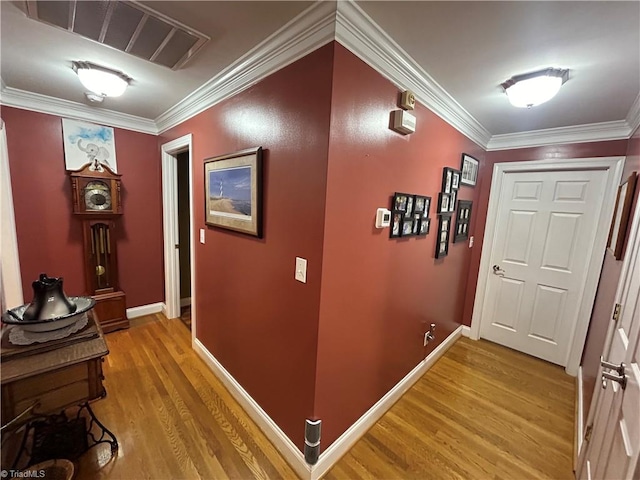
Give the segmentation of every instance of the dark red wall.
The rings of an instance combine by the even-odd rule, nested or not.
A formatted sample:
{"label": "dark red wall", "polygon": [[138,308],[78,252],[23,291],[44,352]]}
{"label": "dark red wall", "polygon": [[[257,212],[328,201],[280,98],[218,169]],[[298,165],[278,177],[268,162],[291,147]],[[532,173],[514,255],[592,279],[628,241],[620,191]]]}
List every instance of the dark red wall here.
{"label": "dark red wall", "polygon": [[[314,414],[323,421],[322,450],[326,448],[410,371],[461,323],[466,289],[466,279],[471,252],[467,243],[451,244],[447,258],[436,260],[434,256],[438,219],[435,209],[444,166],[460,168],[461,153],[466,152],[483,161],[484,155],[482,149],[422,105],[416,106],[417,131],[407,137],[389,129],[390,112],[397,109],[399,89],[337,43],[334,64],[323,266],[315,405]],[[379,230],[373,226],[377,207],[389,208],[394,191],[427,195],[432,197],[430,234],[426,237],[389,239],[389,229]],[[422,337],[429,322],[437,323],[436,340],[424,349]],[[460,199],[475,199],[476,189],[461,186]],[[476,227],[476,220],[471,220],[471,234]]]}
{"label": "dark red wall", "polygon": [[494,163],[551,159],[565,159],[615,156],[625,156],[628,140],[611,141],[558,145],[495,151],[489,151],[486,155],[486,162],[481,166],[479,174],[479,198],[477,203],[476,216],[475,242],[471,259],[467,284],[468,288],[465,304],[463,321],[464,325],[470,326],[478,277],[484,234]]}
{"label": "dark red wall", "polygon": [[[258,83],[247,90],[207,110],[162,135],[159,143],[165,143],[188,133],[193,133],[194,236],[199,239],[199,229],[205,229],[206,244],[196,243],[195,256],[197,337],[294,442],[302,449],[304,442],[304,420],[313,414],[314,387],[322,257],[331,97],[332,46],[327,45]],[[261,145],[264,150],[264,238],[260,239],[226,230],[206,226],[204,222],[203,163],[207,158]],[[307,284],[294,281],[295,256],[308,259]]]}
{"label": "dark red wall", "polygon": [[[588,413],[596,384],[599,365],[608,329],[611,324],[611,317],[615,300],[615,296],[623,262],[617,259],[607,250],[605,254],[602,272],[599,283],[588,333],[582,359],[583,390],[585,421]],[[622,177],[623,182],[628,178],[630,173],[634,171],[640,173],[640,130],[637,130],[634,135],[628,142],[625,165]],[[634,209],[637,208],[640,191],[640,187],[636,186],[634,201],[634,207],[631,213],[629,224],[630,225]]]}
{"label": "dark red wall", "polygon": [[[8,148],[20,262],[25,302],[32,301],[31,283],[41,273],[64,277],[64,290],[69,295],[85,294],[81,223],[72,214],[70,182],[65,170],[61,117],[6,107],[2,107],[2,117],[6,123]],[[124,216],[119,222],[118,255],[121,287],[127,295],[127,307],[136,306],[163,301],[163,281],[162,226],[160,169],[157,137],[121,129],[115,129],[116,156],[119,171],[122,175]]]}

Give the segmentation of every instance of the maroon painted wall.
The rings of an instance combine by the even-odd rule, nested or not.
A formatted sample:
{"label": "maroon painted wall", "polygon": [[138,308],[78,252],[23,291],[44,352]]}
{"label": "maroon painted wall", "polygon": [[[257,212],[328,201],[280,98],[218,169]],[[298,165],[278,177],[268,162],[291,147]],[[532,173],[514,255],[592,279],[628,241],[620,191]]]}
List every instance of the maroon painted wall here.
{"label": "maroon painted wall", "polygon": [[[196,243],[195,257],[197,337],[301,450],[304,444],[304,420],[313,414],[314,387],[322,257],[323,225],[327,172],[333,48],[327,45],[258,83],[247,90],[211,108],[163,134],[160,139],[161,144],[188,133],[193,134],[194,236],[199,239],[199,229],[205,229],[206,244]],[[203,163],[206,158],[261,145],[264,150],[263,206],[264,238],[260,239],[226,230],[206,226],[204,222]],[[295,256],[308,259],[307,284],[294,281]]]}
{"label": "maroon painted wall", "polygon": [[[390,113],[398,108],[399,89],[341,46],[335,44],[326,210],[316,388],[314,415],[322,420],[322,450],[326,448],[410,371],[461,323],[471,251],[466,243],[450,244],[448,257],[436,260],[434,256],[438,219],[435,209],[444,166],[460,168],[461,153],[466,152],[482,160],[484,155],[480,147],[421,105],[416,106],[417,131],[407,137],[389,129]],[[432,196],[430,232],[428,236],[403,239],[389,239],[389,229],[379,230],[373,226],[377,207],[389,208],[394,191]],[[427,324],[437,323],[436,340],[424,349],[423,337]],[[462,186],[459,193],[461,199],[475,199],[477,189]],[[476,219],[471,220],[471,235],[476,227]]]}
{"label": "maroon painted wall", "polygon": [[[41,273],[64,277],[64,290],[69,295],[86,294],[84,281],[82,235],[80,220],[72,215],[71,192],[70,182],[65,170],[61,117],[7,107],[3,107],[1,114],[6,124],[8,149],[18,242],[19,256],[25,302],[32,301],[31,283]],[[127,308],[162,301],[164,296],[163,287],[162,221],[160,172],[157,137],[121,129],[115,129],[116,154],[119,172],[122,176],[124,216],[119,220],[118,241],[118,256],[121,287],[127,295]]]}
{"label": "maroon painted wall", "polygon": [[[584,419],[586,421],[597,381],[598,368],[612,314],[616,292],[623,261],[617,260],[610,252],[606,251],[602,270],[582,359],[583,377]],[[628,177],[631,172],[640,173],[640,130],[639,128],[628,142],[625,165],[622,177],[623,183]],[[640,192],[640,187],[636,186],[633,207],[630,218],[633,218],[633,213],[638,204],[638,199]],[[623,259],[626,252],[626,245],[623,254]]]}
{"label": "maroon painted wall", "polygon": [[625,156],[627,149],[627,140],[609,141],[558,145],[495,151],[489,151],[486,155],[486,162],[480,166],[478,187],[479,194],[476,211],[475,243],[472,254],[467,284],[468,288],[465,300],[463,323],[470,327],[475,297],[475,292],[478,278],[484,233],[494,163],[551,159],[564,159],[615,156]]}

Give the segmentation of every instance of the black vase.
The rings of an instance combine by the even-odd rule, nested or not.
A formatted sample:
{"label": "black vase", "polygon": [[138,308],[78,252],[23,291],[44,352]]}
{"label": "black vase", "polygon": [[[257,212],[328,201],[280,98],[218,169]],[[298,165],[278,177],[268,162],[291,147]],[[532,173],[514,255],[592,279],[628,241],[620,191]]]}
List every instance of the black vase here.
{"label": "black vase", "polygon": [[63,277],[49,277],[44,273],[40,275],[39,280],[33,282],[32,285],[34,292],[34,300],[25,310],[23,316],[23,320],[31,321],[53,319],[75,312],[78,307],[68,299],[63,290]]}

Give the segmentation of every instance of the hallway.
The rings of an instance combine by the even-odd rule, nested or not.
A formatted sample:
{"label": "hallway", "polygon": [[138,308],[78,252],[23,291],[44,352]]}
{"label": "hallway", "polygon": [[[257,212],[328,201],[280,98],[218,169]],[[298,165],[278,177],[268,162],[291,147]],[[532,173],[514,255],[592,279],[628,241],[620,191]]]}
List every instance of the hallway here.
{"label": "hallway", "polygon": [[[327,479],[401,479],[572,478],[574,382],[562,369],[488,342],[460,339],[435,365],[326,475]],[[83,459],[77,479],[108,478],[112,479],[135,478],[172,479],[183,478],[295,478],[294,472],[190,347],[190,332],[179,319],[169,320],[158,314],[134,320],[131,329],[107,335],[110,353],[104,365],[105,383],[109,396],[93,405],[96,414],[116,435],[121,445],[118,458],[97,471],[98,465],[106,461],[106,452],[95,449]]]}

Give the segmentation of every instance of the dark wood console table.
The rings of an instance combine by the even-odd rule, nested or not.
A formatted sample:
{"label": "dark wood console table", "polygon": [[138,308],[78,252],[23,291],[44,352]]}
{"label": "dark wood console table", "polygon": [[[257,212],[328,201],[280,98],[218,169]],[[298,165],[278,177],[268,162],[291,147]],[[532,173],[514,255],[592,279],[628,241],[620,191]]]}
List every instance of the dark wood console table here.
{"label": "dark wood console table", "polygon": [[67,408],[80,406],[89,412],[91,416],[90,428],[96,423],[112,437],[112,441],[107,440],[112,446],[112,450],[117,449],[117,442],[114,436],[99,423],[88,405],[90,401],[104,397],[106,393],[103,383],[102,364],[104,358],[109,352],[100,324],[90,311],[87,327],[64,339],[21,347],[11,345],[8,341],[8,331],[4,328],[0,344],[1,378],[1,422],[4,431],[27,423],[32,419],[58,416]]}

